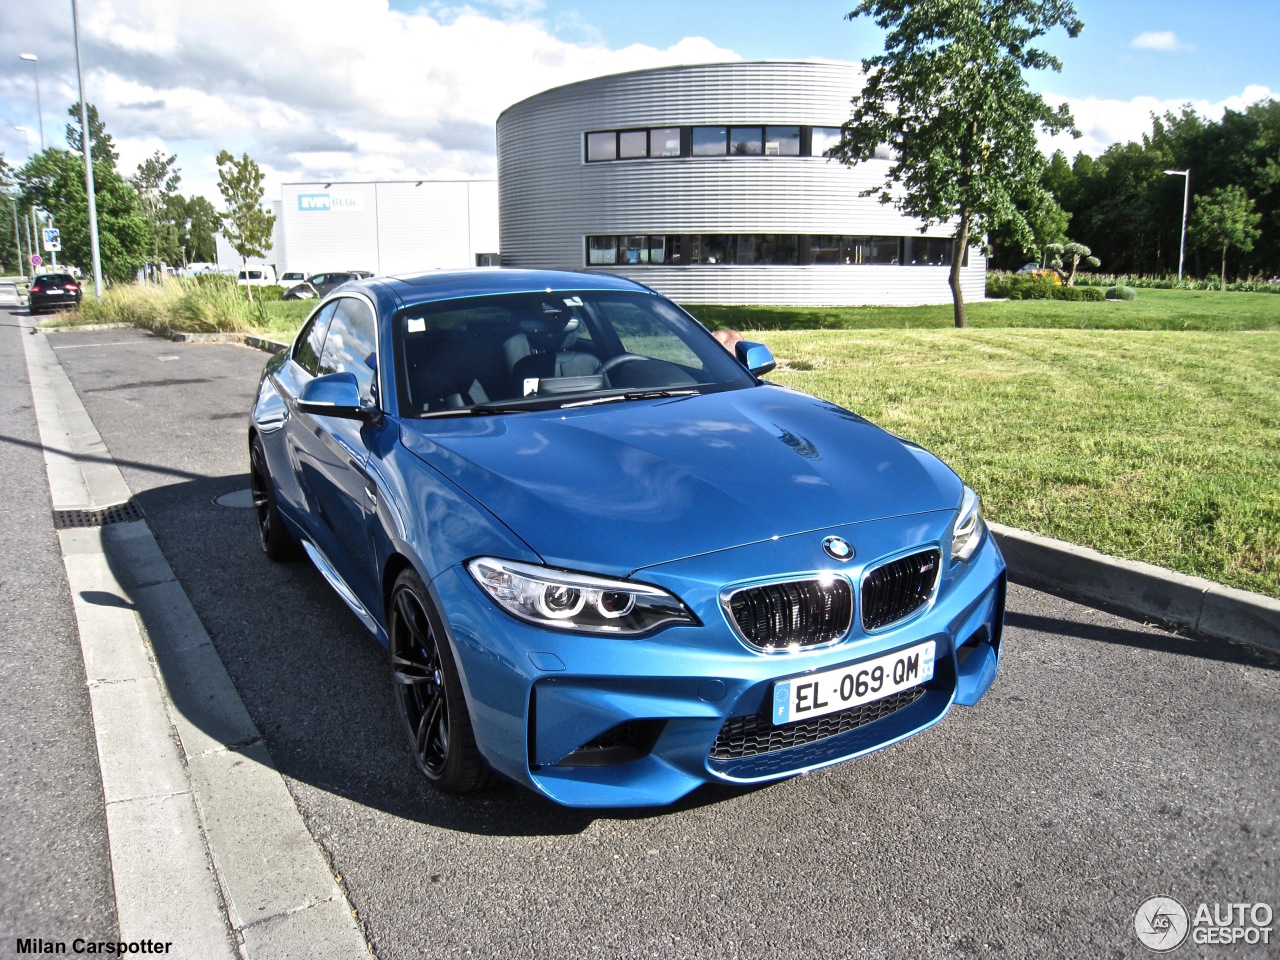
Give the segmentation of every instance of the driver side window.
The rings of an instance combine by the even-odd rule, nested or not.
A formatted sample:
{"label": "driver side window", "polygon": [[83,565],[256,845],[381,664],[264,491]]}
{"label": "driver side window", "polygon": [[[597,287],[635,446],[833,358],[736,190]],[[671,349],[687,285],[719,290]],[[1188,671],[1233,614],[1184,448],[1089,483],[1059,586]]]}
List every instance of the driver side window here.
{"label": "driver side window", "polygon": [[375,323],[373,313],[367,303],[354,297],[344,297],[334,302],[338,305],[325,340],[318,368],[320,374],[347,372],[355,376],[360,392],[361,401],[367,405],[375,400],[375,376],[377,364]]}
{"label": "driver side window", "polygon": [[317,375],[321,351],[325,336],[336,308],[336,303],[331,303],[326,305],[314,315],[297,342],[293,359],[313,376]]}

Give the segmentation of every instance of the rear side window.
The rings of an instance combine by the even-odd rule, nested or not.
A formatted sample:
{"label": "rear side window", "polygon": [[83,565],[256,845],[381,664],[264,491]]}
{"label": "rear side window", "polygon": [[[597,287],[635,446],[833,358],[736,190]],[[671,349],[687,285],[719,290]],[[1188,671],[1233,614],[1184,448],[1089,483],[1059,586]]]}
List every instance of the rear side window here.
{"label": "rear side window", "polygon": [[336,302],[331,302],[316,313],[308,324],[297,342],[294,358],[297,363],[314,376],[318,371],[321,352],[327,330],[337,306]]}
{"label": "rear side window", "polygon": [[320,374],[347,372],[354,375],[359,386],[361,400],[368,404],[375,399],[374,381],[376,368],[376,340],[374,316],[367,303],[356,298],[346,297],[336,301],[337,307],[325,338],[319,366]]}

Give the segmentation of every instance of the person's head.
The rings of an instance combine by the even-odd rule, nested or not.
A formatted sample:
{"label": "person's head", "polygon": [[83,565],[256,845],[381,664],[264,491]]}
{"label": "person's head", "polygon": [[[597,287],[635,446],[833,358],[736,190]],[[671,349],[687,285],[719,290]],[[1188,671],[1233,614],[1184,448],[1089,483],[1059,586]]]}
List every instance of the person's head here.
{"label": "person's head", "polygon": [[727,328],[722,328],[714,331],[713,335],[722,346],[731,353],[735,353],[735,344],[745,339],[738,331]]}

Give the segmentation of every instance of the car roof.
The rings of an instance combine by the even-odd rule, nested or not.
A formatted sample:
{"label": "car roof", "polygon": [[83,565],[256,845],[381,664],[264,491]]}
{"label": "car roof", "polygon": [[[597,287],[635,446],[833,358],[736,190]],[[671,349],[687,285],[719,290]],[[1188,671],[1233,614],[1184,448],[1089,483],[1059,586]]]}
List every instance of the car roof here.
{"label": "car roof", "polygon": [[348,289],[377,284],[394,293],[404,305],[495,294],[536,292],[550,290],[579,291],[623,291],[653,293],[649,288],[628,279],[607,274],[547,270],[475,268],[466,270],[446,271],[442,270],[421,274],[406,274],[355,281],[347,285]]}

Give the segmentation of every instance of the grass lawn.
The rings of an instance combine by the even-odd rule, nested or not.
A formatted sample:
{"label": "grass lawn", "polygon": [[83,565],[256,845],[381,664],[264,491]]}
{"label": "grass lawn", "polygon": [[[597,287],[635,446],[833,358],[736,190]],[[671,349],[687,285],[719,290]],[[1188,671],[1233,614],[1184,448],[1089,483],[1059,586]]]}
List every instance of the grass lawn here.
{"label": "grass lawn", "polygon": [[[1280,330],[1280,294],[1141,289],[1134,300],[1097,302],[1037,301],[985,301],[966,305],[969,326],[973,328],[1055,328],[1205,331]],[[711,328],[732,327],[743,331],[817,329],[825,330],[954,328],[952,307],[947,304],[911,307],[792,307],[688,305],[687,309]]]}
{"label": "grass lawn", "polygon": [[[690,311],[710,327],[734,326],[771,346],[780,363],[771,380],[828,398],[942,455],[983,497],[992,520],[1280,598],[1280,294],[1143,289],[1129,302],[993,301],[969,305],[970,329],[955,330],[950,306],[809,308],[691,306]],[[194,293],[190,284],[124,289],[78,312],[82,323],[126,319],[189,330],[250,330],[289,339],[312,307],[311,302],[248,304],[224,290]]]}
{"label": "grass lawn", "polygon": [[769,379],[828,398],[941,455],[980,493],[993,520],[1280,598],[1280,332],[1227,333],[1077,330],[878,330],[860,331],[770,331],[759,336],[776,354],[780,367]]}

